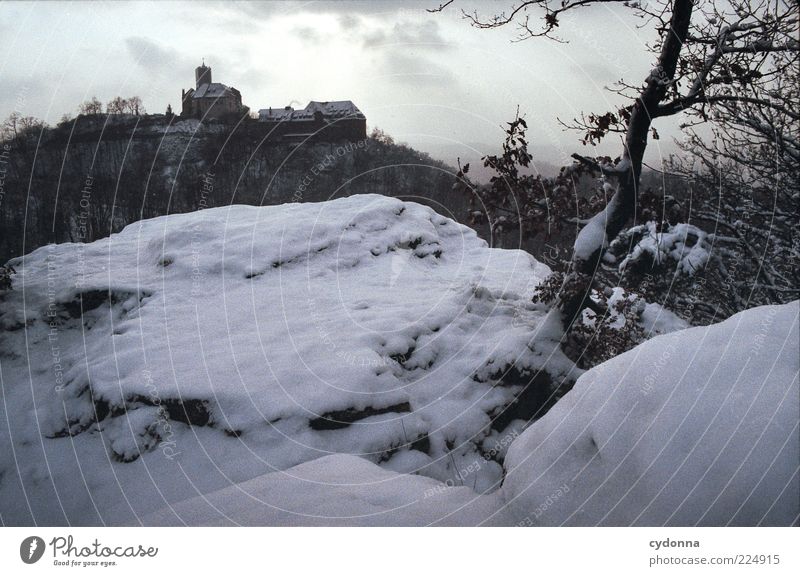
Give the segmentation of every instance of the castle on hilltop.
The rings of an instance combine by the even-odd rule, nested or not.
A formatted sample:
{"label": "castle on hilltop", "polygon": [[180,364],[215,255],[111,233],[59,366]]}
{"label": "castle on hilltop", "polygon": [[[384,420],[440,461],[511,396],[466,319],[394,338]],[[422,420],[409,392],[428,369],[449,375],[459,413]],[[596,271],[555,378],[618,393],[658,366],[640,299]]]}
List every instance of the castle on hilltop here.
{"label": "castle on hilltop", "polygon": [[[295,142],[348,140],[353,141],[366,139],[366,118],[351,100],[341,101],[311,101],[304,109],[296,110],[290,106],[260,109],[258,115],[258,120],[265,130],[265,139]],[[182,118],[217,119],[244,115],[248,109],[243,105],[240,92],[235,88],[212,82],[211,68],[205,65],[204,61],[195,71],[196,87],[188,90],[182,90]]]}
{"label": "castle on hilltop", "polygon": [[362,140],[366,138],[366,118],[351,100],[329,101],[324,102],[312,101],[302,110],[296,110],[289,106],[282,108],[269,108],[259,110],[259,121],[270,126],[271,133],[285,140],[301,141],[310,140]]}
{"label": "castle on hilltop", "polygon": [[241,95],[238,90],[220,83],[212,82],[211,68],[206,66],[204,62],[195,71],[196,87],[188,90],[182,90],[182,107],[181,116],[186,118],[209,119],[215,119],[227,116],[240,114],[244,112]]}

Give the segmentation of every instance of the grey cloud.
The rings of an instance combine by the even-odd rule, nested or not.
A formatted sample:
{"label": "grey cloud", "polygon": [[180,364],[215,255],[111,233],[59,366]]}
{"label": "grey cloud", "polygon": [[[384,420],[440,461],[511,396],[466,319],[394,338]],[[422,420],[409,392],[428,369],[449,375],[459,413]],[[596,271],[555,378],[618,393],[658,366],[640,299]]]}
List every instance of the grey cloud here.
{"label": "grey cloud", "polygon": [[179,18],[184,24],[194,27],[200,32],[217,34],[221,32],[241,35],[258,33],[261,29],[262,23],[278,11],[269,9],[258,9],[258,5],[268,8],[272,6],[280,6],[282,2],[276,2],[269,4],[257,3],[254,10],[243,9],[244,5],[251,6],[250,1],[240,5],[229,2],[216,3],[196,2],[191,4],[194,10],[189,10],[179,4],[174,5],[176,13],[174,17]]}
{"label": "grey cloud", "polygon": [[362,24],[361,19],[358,15],[350,13],[346,13],[341,15],[338,19],[339,25],[343,30],[347,31],[351,31],[356,30],[360,28]]}
{"label": "grey cloud", "polygon": [[422,87],[454,86],[458,81],[450,70],[423,57],[402,53],[398,51],[389,51],[384,58],[385,69],[393,81],[399,83],[407,85],[411,84]]}
{"label": "grey cloud", "polygon": [[574,71],[575,77],[584,80],[592,81],[600,83],[600,84],[614,82],[621,78],[623,74],[619,69],[609,64],[602,61],[593,61],[587,58],[579,63],[571,62],[569,66],[570,70]]}
{"label": "grey cloud", "polygon": [[313,43],[317,44],[322,40],[322,36],[317,29],[309,26],[297,26],[292,29],[291,32],[294,35],[298,37],[305,42],[309,43]]}
{"label": "grey cloud", "polygon": [[389,29],[377,28],[363,35],[363,45],[370,48],[385,45],[401,44],[412,45],[418,48],[429,48],[439,50],[450,47],[440,33],[438,21],[430,20],[420,23],[407,21],[398,23]]}
{"label": "grey cloud", "polygon": [[16,75],[11,76],[7,75],[4,79],[5,89],[0,92],[0,108],[15,111],[22,115],[28,115],[27,110],[30,101],[40,97],[48,96],[52,91],[52,83],[47,81],[40,74],[35,76],[28,74],[22,76]]}
{"label": "grey cloud", "polygon": [[366,47],[373,47],[382,45],[387,43],[386,38],[386,34],[383,30],[379,29],[375,29],[363,35],[363,45]]}
{"label": "grey cloud", "polygon": [[247,90],[244,89],[245,86],[251,89],[259,89],[267,86],[273,81],[269,73],[262,67],[253,67],[238,71],[237,76],[242,80],[233,84],[237,87],[242,87],[243,93],[243,98],[247,100]]}
{"label": "grey cloud", "polygon": [[421,23],[399,23],[394,26],[392,35],[398,42],[411,43],[431,43],[442,44],[446,42],[439,32],[439,23],[433,20],[429,20]]}
{"label": "grey cloud", "polygon": [[426,9],[431,8],[430,0],[377,1],[373,0],[319,0],[308,3],[304,3],[304,8],[325,12],[334,12],[341,11],[345,12],[376,13],[381,13],[414,12],[425,13]]}
{"label": "grey cloud", "polygon": [[[411,12],[424,14],[426,9],[431,8],[433,3],[429,0],[380,1],[372,0],[315,0],[317,1],[278,2],[263,1],[249,2],[230,2],[229,4],[236,9],[244,12],[253,17],[266,18],[276,14],[289,14],[303,12],[340,14],[344,13],[377,14],[395,14],[399,12]],[[438,5],[434,0],[433,5]]]}
{"label": "grey cloud", "polygon": [[188,63],[187,59],[181,55],[174,49],[164,47],[150,39],[142,37],[129,37],[125,39],[125,44],[131,56],[138,65],[153,71],[162,70],[172,70],[176,65],[181,66]]}
{"label": "grey cloud", "polygon": [[[233,83],[234,75],[237,69],[236,60],[229,58],[230,54],[226,55],[208,52],[189,55],[184,54],[173,48],[167,47],[150,39],[142,37],[129,37],[125,39],[125,44],[131,57],[139,67],[145,70],[151,80],[167,81],[177,78],[177,85],[194,85],[194,69],[204,60],[206,65],[210,66],[214,72],[214,80],[229,84]],[[258,81],[254,81],[252,85],[258,85]]]}
{"label": "grey cloud", "polygon": [[233,12],[258,20],[266,20],[277,14],[288,13],[293,12],[287,8],[295,3],[273,2],[255,2],[247,1],[245,2],[227,2],[215,3],[219,6],[223,6]]}

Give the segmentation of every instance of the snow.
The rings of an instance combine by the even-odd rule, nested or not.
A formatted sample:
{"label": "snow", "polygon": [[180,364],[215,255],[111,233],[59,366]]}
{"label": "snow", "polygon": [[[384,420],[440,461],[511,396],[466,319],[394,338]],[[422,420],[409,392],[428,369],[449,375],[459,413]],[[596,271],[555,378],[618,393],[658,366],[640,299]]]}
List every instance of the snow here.
{"label": "snow", "polygon": [[201,85],[193,92],[192,97],[193,99],[206,98],[219,98],[231,94],[231,88],[221,83],[207,83]]}
{"label": "snow", "polygon": [[276,121],[290,120],[292,117],[295,111],[290,105],[283,108],[268,108],[259,110],[259,120],[264,121]]}
{"label": "snow", "polygon": [[[692,325],[686,320],[659,304],[646,302],[643,298],[634,293],[627,291],[621,287],[613,287],[607,299],[608,307],[607,313],[610,326],[616,329],[622,329],[626,323],[626,318],[617,308],[620,302],[626,300],[636,306],[640,311],[638,322],[644,330],[647,338],[657,335],[665,334],[688,328]],[[593,326],[595,321],[595,314],[590,311],[584,311],[584,317],[587,323]],[[599,300],[596,296],[592,299]]]}
{"label": "snow", "polygon": [[547,415],[524,430],[523,422],[509,427],[507,438],[486,438],[497,449],[510,446],[505,462],[509,476],[500,491],[477,496],[466,487],[405,474],[394,474],[362,459],[344,455],[330,456],[167,507],[143,519],[147,525],[296,525],[649,525],[788,525],[798,521],[798,466],[798,302],[787,305],[755,308],[714,326],[694,328],[655,338],[631,351],[585,373],[574,388]]}
{"label": "snow", "polygon": [[[199,119],[183,119],[169,124],[167,128],[160,130],[164,132],[187,134],[194,134],[199,130],[202,125]],[[160,126],[153,128],[161,128]]]}
{"label": "snow", "polygon": [[583,261],[588,262],[594,253],[607,246],[606,228],[609,216],[616,208],[616,206],[619,201],[617,192],[613,191],[613,188],[607,181],[603,186],[607,194],[613,194],[606,207],[600,212],[593,216],[579,232],[576,239],[574,247],[574,256]]}
{"label": "snow", "polygon": [[647,335],[656,335],[665,334],[688,328],[690,327],[690,323],[673,312],[656,303],[647,303],[641,314],[640,321]]}
{"label": "snow", "polygon": [[691,276],[698,270],[704,267],[710,258],[711,248],[711,242],[707,233],[693,225],[682,223],[671,226],[666,230],[658,233],[656,223],[651,221],[643,225],[630,229],[631,234],[639,232],[643,234],[643,238],[636,244],[631,252],[622,262],[619,267],[621,272],[633,262],[637,262],[646,255],[652,263],[659,264],[671,259],[677,263],[677,270],[682,273]]}
{"label": "snow", "polygon": [[[572,367],[559,351],[557,315],[531,304],[531,291],[550,271],[523,251],[489,249],[471,230],[414,203],[369,194],[325,202],[265,207],[231,206],[143,221],[94,244],[52,244],[14,261],[14,289],[0,298],[0,508],[3,524],[31,524],[482,525],[785,525],[798,521],[798,497],[798,303],[750,309],[714,326],[684,329],[681,318],[653,304],[646,305],[641,320],[659,336],[583,374],[572,389],[544,417],[532,423],[516,412],[499,427],[497,415],[521,393],[521,383],[543,369],[556,384]],[[521,375],[500,379],[513,366]],[[549,392],[547,378],[532,383]]]}
{"label": "snow", "polygon": [[145,525],[213,525],[278,526],[388,526],[467,525],[508,525],[512,520],[508,514],[498,510],[501,504],[497,496],[478,496],[468,487],[445,485],[425,477],[387,472],[363,459],[345,455],[333,455],[300,465],[287,472],[268,474],[236,486],[231,486],[201,497],[196,497],[177,504],[171,509],[163,509],[145,518]]}
{"label": "snow", "polygon": [[295,110],[289,106],[282,108],[268,108],[259,110],[259,120],[264,121],[312,120],[316,112],[321,112],[324,118],[364,118],[363,114],[351,100],[343,101],[327,101],[323,102],[315,101],[311,101],[303,110]]}
{"label": "snow", "polygon": [[588,261],[593,254],[604,247],[606,243],[606,236],[605,232],[606,222],[606,209],[593,217],[589,221],[581,230],[578,235],[574,248],[575,256],[583,261]]}
{"label": "snow", "polygon": [[501,492],[518,523],[545,525],[788,525],[797,521],[800,509],[797,471],[800,457],[798,437],[798,301],[787,305],[762,307],[740,313],[720,324],[684,330],[657,337],[583,374],[573,389],[558,404],[513,442],[504,463],[508,473]]}
{"label": "snow", "polygon": [[344,101],[324,101],[326,102],[310,101],[304,111],[305,113],[313,116],[314,112],[318,111],[322,112],[325,117],[363,117],[361,111],[357,108],[353,102],[349,100]]}
{"label": "snow", "polygon": [[522,390],[520,382],[502,383],[498,377],[513,364],[533,375],[545,364],[556,377],[571,365],[553,346],[540,351],[530,345],[543,314],[531,302],[531,291],[550,271],[523,251],[491,249],[470,230],[420,205],[380,196],[356,196],[323,203],[261,207],[235,206],[146,220],[95,243],[50,245],[12,262],[18,273],[0,314],[4,407],[0,420],[0,445],[20,463],[20,478],[12,458],[2,461],[0,492],[4,521],[52,523],[136,522],[136,517],[170,503],[335,453],[355,454],[385,466],[484,491],[498,488],[503,468],[495,461],[482,463],[481,443],[493,433],[492,421]]}

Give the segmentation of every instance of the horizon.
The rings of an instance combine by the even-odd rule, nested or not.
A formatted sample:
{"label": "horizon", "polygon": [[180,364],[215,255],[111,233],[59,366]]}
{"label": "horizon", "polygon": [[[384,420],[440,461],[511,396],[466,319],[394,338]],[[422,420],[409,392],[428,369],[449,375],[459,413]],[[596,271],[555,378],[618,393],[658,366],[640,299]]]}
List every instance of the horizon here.
{"label": "horizon", "polygon": [[[105,103],[117,96],[140,96],[148,114],[163,113],[168,105],[179,112],[181,90],[194,86],[194,68],[204,61],[213,71],[213,80],[238,89],[253,113],[263,108],[302,107],[309,101],[351,100],[365,113],[369,129],[380,128],[398,141],[454,166],[458,158],[475,166],[481,156],[498,152],[504,136],[503,127],[518,111],[528,119],[530,148],[542,168],[571,164],[570,153],[586,151],[577,132],[565,131],[559,123],[585,113],[612,110],[621,99],[603,88],[624,77],[635,84],[645,77],[652,64],[648,53],[625,46],[633,40],[640,45],[650,38],[645,29],[635,29],[636,22],[616,8],[601,7],[578,16],[618,25],[620,33],[612,37],[593,32],[591,27],[574,26],[563,36],[569,45],[543,39],[514,42],[515,29],[476,30],[463,20],[458,7],[434,14],[425,11],[437,2],[372,2],[218,3],[93,3],[89,12],[87,3],[3,3],[0,42],[0,72],[8,88],[0,97],[0,118],[15,112],[40,119],[53,126],[66,114],[76,115],[79,104],[95,96]],[[672,139],[680,134],[675,122],[658,127],[663,137],[648,152],[647,162],[658,168],[660,159],[677,150]],[[619,141],[611,137],[591,152],[615,156],[619,149]],[[471,1],[463,7],[488,14],[492,3]],[[117,35],[117,21],[125,21],[126,33]],[[78,26],[83,32],[77,42],[72,31]]]}

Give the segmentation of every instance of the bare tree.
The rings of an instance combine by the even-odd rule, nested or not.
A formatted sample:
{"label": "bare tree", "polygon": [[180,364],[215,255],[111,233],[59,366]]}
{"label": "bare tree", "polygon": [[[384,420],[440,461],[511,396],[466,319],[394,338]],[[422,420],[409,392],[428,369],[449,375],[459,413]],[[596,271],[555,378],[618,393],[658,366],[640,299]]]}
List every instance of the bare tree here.
{"label": "bare tree", "polygon": [[[721,242],[721,249],[730,253],[724,279],[728,289],[725,297],[732,299],[739,310],[753,303],[785,302],[800,295],[800,234],[797,229],[796,220],[800,205],[800,131],[798,120],[800,69],[795,65],[780,66],[782,73],[767,84],[755,87],[759,98],[742,102],[734,101],[720,103],[725,120],[714,125],[712,138],[702,138],[691,129],[683,148],[689,155],[669,162],[670,169],[687,177],[697,191],[690,215],[692,219],[716,232]],[[777,60],[785,60],[788,56],[782,53]]]}
{"label": "bare tree", "polygon": [[23,116],[17,112],[13,112],[3,123],[1,131],[3,141],[15,141],[22,146],[33,136],[37,136],[46,125],[43,121],[32,116]]}
{"label": "bare tree", "polygon": [[124,114],[128,108],[128,101],[121,97],[117,96],[107,104],[107,113],[112,114]]}
{"label": "bare tree", "polygon": [[86,115],[94,115],[102,113],[103,109],[102,102],[97,99],[96,97],[92,97],[92,99],[86,101],[79,106],[79,114]]}
{"label": "bare tree", "polygon": [[2,128],[2,137],[3,141],[10,141],[16,139],[19,134],[21,128],[20,125],[20,120],[21,116],[18,112],[14,112],[9,115],[3,123]]}
{"label": "bare tree", "polygon": [[[707,0],[660,0],[654,3],[610,0],[531,0],[516,3],[507,11],[487,16],[462,10],[463,15],[475,28],[484,29],[517,24],[520,40],[541,37],[556,39],[563,14],[602,4],[620,4],[654,27],[659,35],[658,43],[648,48],[655,58],[655,65],[642,84],[621,83],[613,89],[630,100],[630,104],[614,111],[583,116],[569,125],[583,131],[585,143],[595,143],[611,132],[623,133],[624,141],[620,157],[614,160],[572,155],[580,164],[603,177],[607,183],[609,198],[602,210],[589,219],[577,235],[569,273],[565,275],[556,300],[556,307],[563,327],[568,330],[590,304],[591,287],[606,248],[628,224],[636,213],[644,155],[655,119],[680,114],[685,115],[689,125],[710,121],[725,122],[747,105],[781,115],[789,120],[797,121],[796,112],[786,106],[787,94],[774,94],[772,87],[788,69],[798,65],[798,24],[797,3],[790,0],[729,1],[723,4]],[[440,11],[454,4],[451,0],[430,11]]]}
{"label": "bare tree", "polygon": [[137,115],[142,115],[146,113],[146,111],[139,96],[133,96],[125,100],[126,107],[126,111],[132,114]]}

